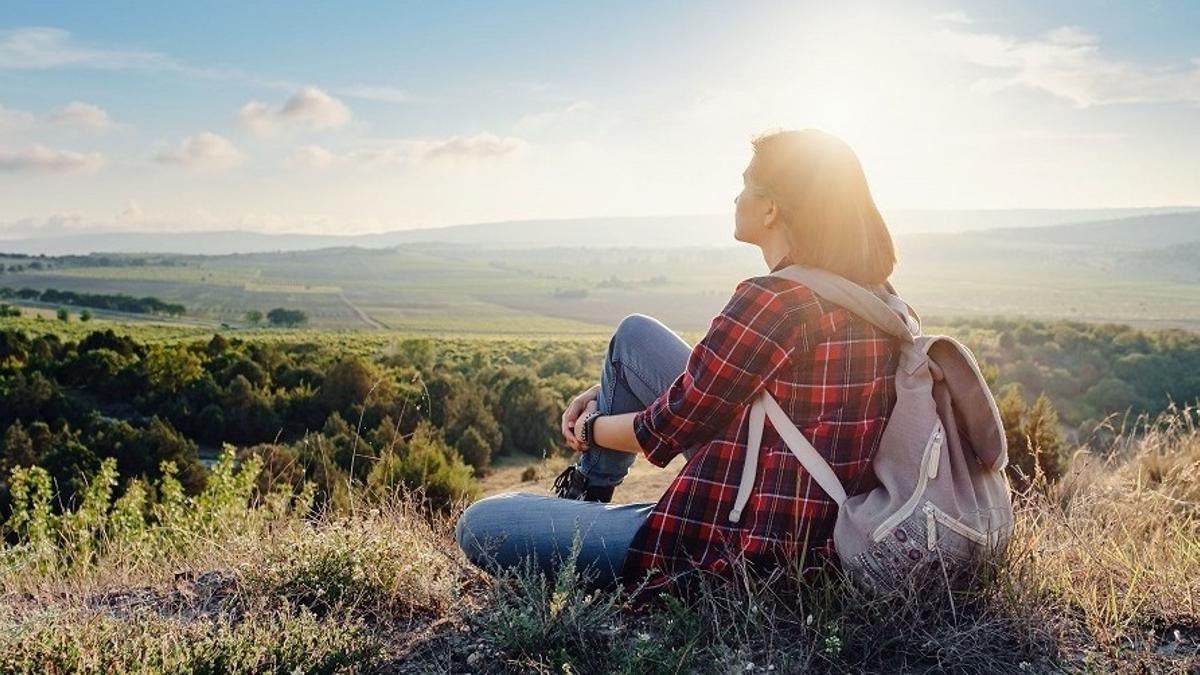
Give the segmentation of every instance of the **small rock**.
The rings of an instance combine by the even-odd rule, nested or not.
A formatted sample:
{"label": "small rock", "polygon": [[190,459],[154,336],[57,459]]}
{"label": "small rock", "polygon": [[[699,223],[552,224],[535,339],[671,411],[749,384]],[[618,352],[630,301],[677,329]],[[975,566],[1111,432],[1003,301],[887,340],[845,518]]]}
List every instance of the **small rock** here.
{"label": "small rock", "polygon": [[466,661],[467,665],[472,668],[478,667],[484,658],[482,652],[476,651],[469,655]]}

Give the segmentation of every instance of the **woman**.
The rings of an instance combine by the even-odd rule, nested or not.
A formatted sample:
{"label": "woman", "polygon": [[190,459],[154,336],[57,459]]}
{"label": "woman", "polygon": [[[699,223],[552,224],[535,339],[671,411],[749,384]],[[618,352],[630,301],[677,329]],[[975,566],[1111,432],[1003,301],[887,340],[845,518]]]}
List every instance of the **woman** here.
{"label": "woman", "polygon": [[[530,555],[542,571],[552,574],[570,551],[577,530],[580,542],[575,566],[601,585],[645,583],[653,590],[696,572],[724,573],[740,558],[757,568],[832,560],[832,532],[837,506],[809,476],[769,423],[764,430],[759,465],[751,498],[738,523],[728,522],[746,450],[748,406],[765,386],[833,468],[851,495],[874,487],[871,460],[894,403],[894,375],[899,351],[890,336],[790,279],[764,275],[743,280],[700,342],[693,348],[655,319],[637,314],[624,318],[610,341],[600,383],[577,396],[562,417],[564,441],[583,456],[556,481],[557,497],[510,492],[483,499],[465,510],[455,528],[459,544],[472,562],[492,571],[517,564]],[[891,237],[873,201],[858,159],[846,143],[824,132],[808,129],[775,133],[757,138],[736,204],[734,239],[758,246],[771,272],[793,263],[832,271],[882,295],[896,260]],[[606,504],[639,453],[662,468],[680,453],[688,462],[657,503]]]}

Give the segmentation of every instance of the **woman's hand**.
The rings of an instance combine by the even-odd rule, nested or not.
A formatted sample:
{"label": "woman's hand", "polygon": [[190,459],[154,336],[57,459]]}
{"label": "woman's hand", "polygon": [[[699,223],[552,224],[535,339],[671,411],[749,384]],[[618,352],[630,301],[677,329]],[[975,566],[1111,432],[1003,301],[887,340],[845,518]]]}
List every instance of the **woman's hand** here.
{"label": "woman's hand", "polygon": [[[574,442],[571,447],[579,452],[584,452],[590,447],[584,444],[578,433],[582,431],[582,425],[577,422],[572,428],[574,435]],[[596,400],[590,400],[581,413],[578,419],[582,419],[598,409],[598,404]]]}
{"label": "woman's hand", "polygon": [[564,440],[568,446],[577,451],[582,451],[586,449],[576,436],[574,427],[577,420],[583,415],[595,409],[597,405],[596,401],[600,390],[600,385],[596,384],[575,397],[564,412],[561,424],[561,430]]}

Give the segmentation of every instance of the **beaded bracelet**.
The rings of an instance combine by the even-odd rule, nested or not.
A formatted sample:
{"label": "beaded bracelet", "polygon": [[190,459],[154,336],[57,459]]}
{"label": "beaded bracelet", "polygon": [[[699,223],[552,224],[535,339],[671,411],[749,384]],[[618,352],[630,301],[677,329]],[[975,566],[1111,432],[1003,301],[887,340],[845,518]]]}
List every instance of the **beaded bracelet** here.
{"label": "beaded bracelet", "polygon": [[595,419],[602,415],[601,411],[596,410],[583,417],[577,424],[579,431],[578,437],[584,446],[589,449],[597,447],[594,442],[594,425]]}

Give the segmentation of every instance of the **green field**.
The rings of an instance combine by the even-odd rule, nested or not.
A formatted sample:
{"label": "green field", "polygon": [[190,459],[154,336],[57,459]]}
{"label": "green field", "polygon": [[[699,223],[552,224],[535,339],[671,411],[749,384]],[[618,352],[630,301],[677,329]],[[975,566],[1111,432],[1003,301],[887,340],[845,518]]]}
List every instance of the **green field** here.
{"label": "green field", "polygon": [[[663,249],[563,247],[529,248],[442,244],[413,244],[384,249],[334,248],[306,251],[207,256],[163,256],[173,264],[103,267],[49,264],[47,269],[10,272],[0,277],[0,286],[155,297],[186,306],[188,319],[240,327],[248,310],[281,307],[303,309],[312,328],[414,331],[424,333],[601,335],[609,332],[623,316],[636,312],[650,314],[681,331],[704,331],[740,279],[765,273],[765,265],[753,247]],[[960,317],[1006,316],[1123,323],[1150,328],[1200,328],[1200,284],[1158,274],[1151,268],[1124,264],[1129,250],[1009,239],[980,235],[916,235],[898,239],[900,261],[892,280],[899,291],[924,317],[943,321]]]}

